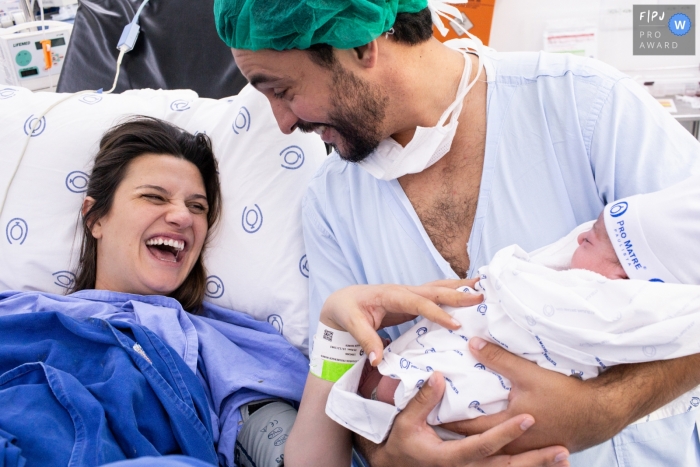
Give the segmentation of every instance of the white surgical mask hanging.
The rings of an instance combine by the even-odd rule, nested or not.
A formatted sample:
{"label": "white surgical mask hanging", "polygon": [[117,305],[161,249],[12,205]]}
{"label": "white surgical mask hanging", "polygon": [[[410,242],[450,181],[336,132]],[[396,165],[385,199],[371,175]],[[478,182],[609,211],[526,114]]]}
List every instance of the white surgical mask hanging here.
{"label": "white surgical mask hanging", "polygon": [[[458,88],[455,100],[450,104],[434,127],[417,127],[412,140],[404,147],[391,138],[384,139],[373,152],[358,164],[376,178],[384,180],[392,180],[407,174],[418,173],[428,168],[439,160],[449,151],[457,129],[459,116],[462,109],[464,98],[477,81],[481,73],[483,45],[479,39],[462,29],[472,40],[463,39],[459,41],[462,48],[470,48],[478,52],[478,68],[474,80],[469,81],[472,68],[471,59],[464,51],[465,67]],[[448,30],[442,23],[441,17],[449,19],[455,17],[459,18],[461,14],[458,9],[443,1],[429,0],[428,4],[434,23],[443,36],[447,34]],[[466,0],[453,0],[448,3],[467,3]],[[445,124],[449,117],[449,123]],[[459,23],[454,22],[460,27]]]}

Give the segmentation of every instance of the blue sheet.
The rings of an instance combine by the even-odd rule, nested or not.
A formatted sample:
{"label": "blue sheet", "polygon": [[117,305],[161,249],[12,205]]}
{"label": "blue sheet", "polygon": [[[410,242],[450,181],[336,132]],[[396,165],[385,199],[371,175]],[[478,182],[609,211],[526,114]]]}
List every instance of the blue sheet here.
{"label": "blue sheet", "polygon": [[77,320],[60,313],[44,313],[0,316],[0,428],[14,436],[28,467],[98,466],[108,462],[149,455],[185,454],[212,464],[217,462],[206,397],[196,377],[178,356],[153,333],[138,324],[96,319]]}
{"label": "blue sheet", "polygon": [[67,296],[62,296],[38,292],[0,292],[0,316],[37,312],[57,312],[79,319],[93,317],[120,321],[145,326],[170,346],[199,380],[204,390],[210,413],[213,438],[221,465],[233,466],[233,451],[240,421],[239,407],[249,402],[269,397],[278,397],[293,402],[300,401],[308,369],[308,359],[292,346],[268,323],[257,321],[242,313],[206,304],[200,317],[185,312],[176,300],[160,296],[142,296],[105,291],[87,290]]}

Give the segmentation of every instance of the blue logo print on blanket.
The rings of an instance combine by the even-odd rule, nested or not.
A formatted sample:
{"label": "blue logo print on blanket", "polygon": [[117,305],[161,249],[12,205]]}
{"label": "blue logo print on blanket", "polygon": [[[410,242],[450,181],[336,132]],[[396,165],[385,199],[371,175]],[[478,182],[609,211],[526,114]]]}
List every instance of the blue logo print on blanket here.
{"label": "blue logo print on blanket", "polygon": [[6,227],[6,237],[8,241],[11,245],[16,244],[22,245],[26,239],[28,234],[28,225],[24,219],[18,218],[14,218],[9,221]]}
{"label": "blue logo print on blanket", "polygon": [[656,354],[656,348],[657,347],[649,345],[651,346],[644,346],[642,349],[644,355],[650,358],[655,356]]}
{"label": "blue logo print on blanket", "polygon": [[180,99],[173,101],[170,105],[170,109],[174,111],[180,112],[185,111],[190,109],[189,104],[189,102],[181,99]]}
{"label": "blue logo print on blanket", "polygon": [[24,130],[25,134],[29,136],[34,137],[38,136],[43,133],[46,127],[46,118],[42,116],[41,120],[35,118],[33,114],[27,118],[24,124]]}
{"label": "blue logo print on blanket", "polygon": [[479,312],[482,316],[486,313],[488,308],[486,304],[480,304],[477,308],[477,312]]}
{"label": "blue logo print on blanket", "polygon": [[89,94],[82,96],[79,100],[79,102],[90,105],[96,104],[102,101],[103,97],[97,94]]}
{"label": "blue logo print on blanket", "polygon": [[280,152],[280,156],[282,156],[283,160],[281,166],[286,169],[295,170],[299,168],[303,165],[304,161],[304,153],[302,149],[298,146],[290,146],[284,149]]}
{"label": "blue logo print on blanket", "polygon": [[621,201],[611,206],[610,211],[610,215],[613,217],[617,217],[621,216],[627,211],[628,207],[628,203],[624,201]]}
{"label": "blue logo print on blanket", "polygon": [[283,334],[283,320],[281,316],[277,314],[273,314],[268,316],[267,321],[281,334]]}
{"label": "blue logo print on blanket", "polygon": [[245,132],[249,131],[251,123],[251,117],[250,113],[246,107],[242,106],[234,120],[232,127],[235,134],[240,134],[241,132]]}
{"label": "blue logo print on blanket", "polygon": [[263,221],[263,216],[262,212],[260,208],[256,203],[253,208],[244,207],[242,215],[242,226],[245,231],[249,233],[253,233],[257,232],[261,228]]}
{"label": "blue logo print on blanket", "polygon": [[13,97],[17,94],[18,90],[11,88],[2,88],[4,89],[0,89],[0,100],[8,99]]}
{"label": "blue logo print on blanket", "polygon": [[88,179],[88,175],[81,171],[71,171],[67,176],[65,182],[66,186],[68,190],[74,193],[83,193],[87,191]]}
{"label": "blue logo print on blanket", "polygon": [[299,269],[301,273],[304,277],[309,278],[309,267],[307,257],[306,255],[303,255],[300,260],[299,265]]}
{"label": "blue logo print on blanket", "polygon": [[75,281],[75,274],[69,271],[62,270],[64,271],[58,271],[52,274],[54,278],[54,284],[58,286],[63,288],[68,289],[72,287]]}
{"label": "blue logo print on blanket", "polygon": [[207,277],[205,289],[205,295],[210,298],[215,299],[219,298],[223,296],[225,290],[223,281],[219,277],[215,275],[211,275]]}
{"label": "blue logo print on blanket", "polygon": [[482,409],[481,410],[479,401],[473,401],[469,404],[469,408],[472,408],[478,410],[480,413],[485,414],[487,413]]}

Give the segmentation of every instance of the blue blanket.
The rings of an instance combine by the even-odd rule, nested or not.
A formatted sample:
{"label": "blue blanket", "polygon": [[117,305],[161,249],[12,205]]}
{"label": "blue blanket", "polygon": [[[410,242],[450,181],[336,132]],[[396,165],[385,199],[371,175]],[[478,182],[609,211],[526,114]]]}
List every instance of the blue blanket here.
{"label": "blue blanket", "polygon": [[[308,369],[308,360],[296,349],[285,341],[270,324],[257,321],[244,314],[207,304],[201,316],[195,316],[184,312],[178,302],[167,297],[134,295],[90,290],[66,296],[60,296],[36,292],[6,292],[0,294],[0,317],[37,312],[56,312],[82,320],[92,317],[106,319],[114,326],[116,321],[148,330],[168,345],[181,362],[199,382],[205,398],[212,438],[221,465],[233,466],[233,449],[240,422],[239,406],[249,402],[271,396],[293,401],[300,401]],[[0,450],[4,439],[6,445],[23,447],[22,437],[0,423],[0,429],[17,438],[16,442],[0,433]],[[123,410],[136,410],[130,400]],[[41,315],[25,317],[30,323]],[[190,392],[195,393],[191,381],[187,384]],[[180,428],[170,427],[171,431]]]}

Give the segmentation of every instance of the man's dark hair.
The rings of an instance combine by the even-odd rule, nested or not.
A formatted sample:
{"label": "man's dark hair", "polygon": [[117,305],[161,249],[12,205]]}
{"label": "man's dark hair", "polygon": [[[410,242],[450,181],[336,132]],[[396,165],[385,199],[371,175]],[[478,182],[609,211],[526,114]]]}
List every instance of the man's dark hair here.
{"label": "man's dark hair", "polygon": [[[393,32],[390,36],[396,42],[412,46],[422,43],[430,39],[433,34],[433,25],[431,15],[428,7],[416,13],[399,13],[392,28]],[[336,65],[337,61],[333,51],[333,47],[327,44],[315,44],[307,49],[312,60],[317,64],[325,68],[332,69]]]}
{"label": "man's dark hair", "polygon": [[[92,236],[91,229],[94,222],[108,214],[112,206],[115,194],[125,176],[131,161],[145,154],[172,156],[189,161],[196,166],[202,176],[209,208],[207,215],[209,233],[218,220],[221,210],[221,193],[216,160],[212,151],[211,141],[207,135],[200,133],[193,135],[167,122],[155,118],[139,116],[135,117],[108,130],[102,137],[87,187],[86,196],[92,197],[95,201],[91,208],[82,217],[82,226],[83,236],[79,261],[77,266],[75,282],[69,293],[95,288],[97,265],[97,240]],[[169,295],[179,301],[185,310],[198,312],[203,300],[206,286],[206,273],[201,253],[195,264],[183,283]]]}

